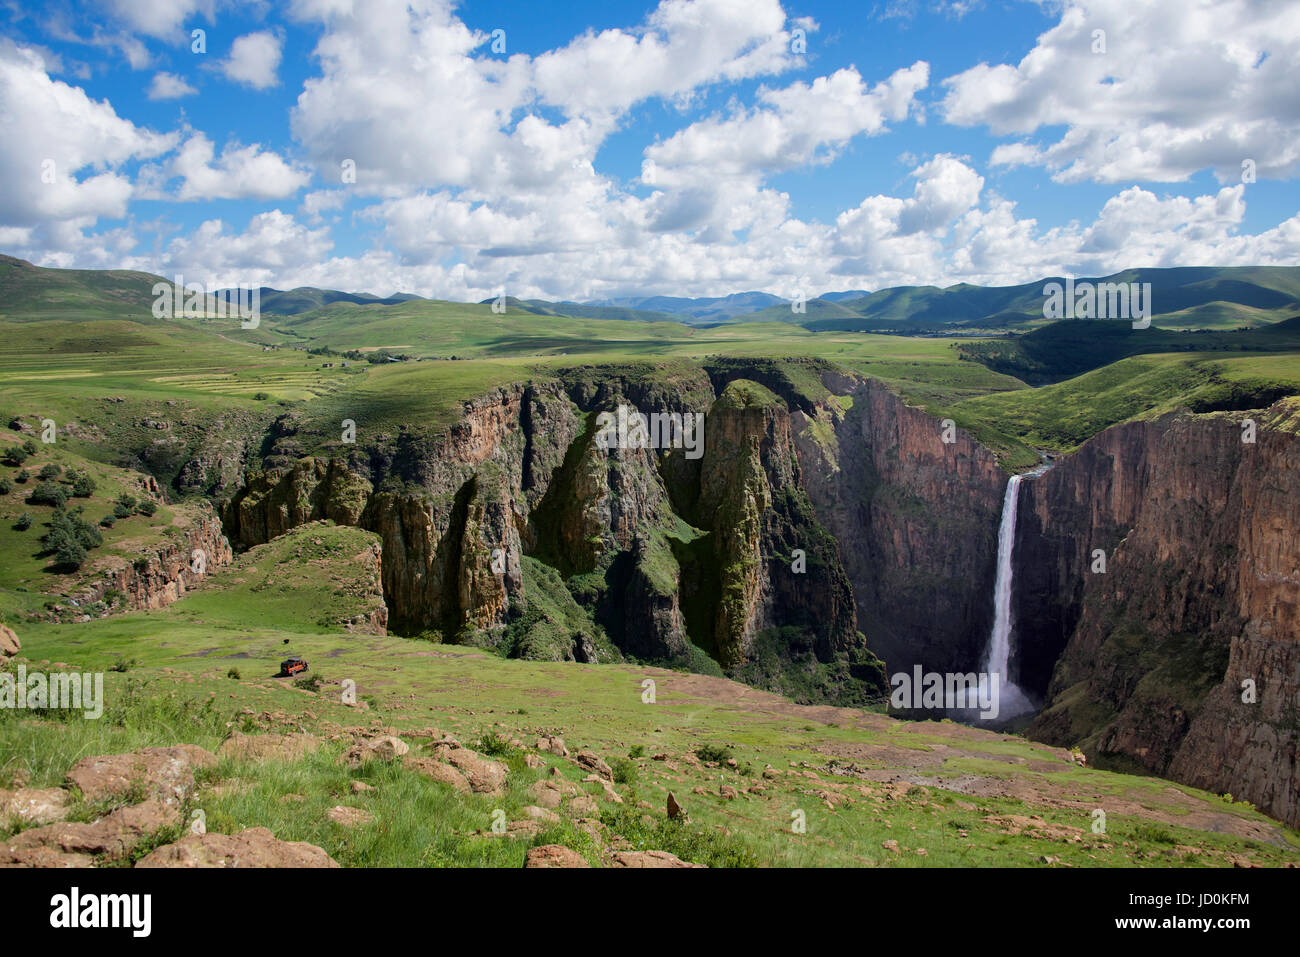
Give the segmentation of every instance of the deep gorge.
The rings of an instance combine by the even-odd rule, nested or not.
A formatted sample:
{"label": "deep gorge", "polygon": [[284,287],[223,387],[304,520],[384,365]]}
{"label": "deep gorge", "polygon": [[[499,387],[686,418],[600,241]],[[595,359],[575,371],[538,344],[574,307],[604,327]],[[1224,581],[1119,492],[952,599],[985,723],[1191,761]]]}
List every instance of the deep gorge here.
{"label": "deep gorge", "polygon": [[[237,549],[261,543],[305,522],[323,518],[372,530],[382,541],[381,575],[391,630],[483,645],[526,657],[598,661],[625,657],[711,669],[812,700],[858,705],[881,696],[887,670],[975,671],[981,666],[992,620],[998,525],[1007,477],[993,453],[962,432],[945,444],[940,423],[878,382],[850,376],[826,363],[731,359],[666,379],[585,367],[550,381],[505,387],[466,403],[460,420],[444,434],[376,437],[352,447],[316,443],[292,417],[276,424],[268,449],[312,446],[313,455],[254,473],[221,507],[225,532]],[[1300,548],[1289,531],[1300,526],[1295,415],[1284,401],[1260,414],[1257,443],[1241,443],[1240,414],[1179,415],[1107,428],[1022,488],[1015,544],[1013,678],[1045,704],[1025,733],[1053,744],[1082,746],[1092,764],[1151,772],[1248,800],[1292,825],[1300,821],[1300,777],[1296,770]],[[704,457],[643,449],[599,450],[594,441],[594,414],[622,402],[643,411],[706,411]],[[1246,678],[1259,689],[1255,704],[1240,700]],[[818,394],[799,379],[809,374],[825,388]],[[1107,570],[1092,572],[1100,548]]]}

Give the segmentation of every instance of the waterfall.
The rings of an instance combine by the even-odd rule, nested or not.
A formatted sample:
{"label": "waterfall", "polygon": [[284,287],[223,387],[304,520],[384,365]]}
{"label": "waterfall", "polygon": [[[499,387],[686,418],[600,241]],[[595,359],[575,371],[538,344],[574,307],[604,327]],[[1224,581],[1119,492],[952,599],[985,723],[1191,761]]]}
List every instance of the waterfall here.
{"label": "waterfall", "polygon": [[1051,468],[1051,463],[1047,463],[1029,472],[1009,477],[1005,493],[998,537],[998,554],[994,596],[995,613],[988,654],[983,669],[986,674],[998,674],[999,702],[999,720],[1033,711],[1035,707],[1023,690],[1010,679],[1009,670],[1012,630],[1011,611],[1014,583],[1013,553],[1017,518],[1019,490],[1024,479],[1039,475]]}
{"label": "waterfall", "polygon": [[999,702],[999,719],[1009,718],[1034,709],[1026,694],[1009,678],[1009,660],[1011,649],[1011,604],[1014,580],[1013,553],[1018,505],[1018,492],[1024,476],[1014,475],[1009,478],[1005,492],[998,538],[998,557],[994,596],[995,602],[995,614],[988,654],[984,667],[985,673],[998,675]]}

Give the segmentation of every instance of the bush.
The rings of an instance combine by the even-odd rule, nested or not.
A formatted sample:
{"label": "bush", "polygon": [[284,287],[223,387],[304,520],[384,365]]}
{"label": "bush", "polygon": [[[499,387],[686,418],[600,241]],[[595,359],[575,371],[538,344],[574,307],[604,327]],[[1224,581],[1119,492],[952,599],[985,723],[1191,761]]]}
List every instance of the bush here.
{"label": "bush", "polygon": [[115,501],[117,503],[129,510],[134,510],[137,503],[137,500],[132,496],[126,493],[121,493]]}
{"label": "bush", "polygon": [[324,676],[316,674],[306,674],[301,676],[294,680],[293,687],[312,692],[318,692],[325,683]]}
{"label": "bush", "polygon": [[31,515],[25,512],[20,515],[15,524],[14,528],[20,531],[28,530],[32,526],[33,522]]}
{"label": "bush", "polygon": [[102,545],[101,533],[81,517],[81,509],[69,513],[61,508],[56,510],[49,524],[49,531],[41,539],[47,551],[54,555],[56,566],[78,568],[86,561],[88,550]]}
{"label": "bush", "polygon": [[106,528],[112,528],[116,520],[116,516],[112,514],[109,514],[102,517],[99,521],[99,526]]}
{"label": "bush", "polygon": [[696,756],[703,762],[709,762],[724,763],[735,756],[729,747],[716,745],[703,745],[695,749]]}
{"label": "bush", "polygon": [[633,761],[620,758],[613,758],[610,763],[614,781],[619,784],[632,785],[636,783],[638,772],[637,766]]}
{"label": "bush", "polygon": [[156,513],[158,506],[153,500],[142,500],[137,507],[138,513],[147,517],[151,517]]}
{"label": "bush", "polygon": [[640,744],[638,744],[631,747],[628,753],[628,757],[635,760],[644,756],[646,751],[645,746]]}
{"label": "bush", "polygon": [[227,677],[234,680],[241,680],[242,676],[240,670],[235,667],[231,667],[227,673]]}
{"label": "bush", "polygon": [[49,463],[42,467],[38,473],[38,477],[44,480],[52,480],[58,478],[62,471],[59,465],[53,463]]}
{"label": "bush", "polygon": [[508,756],[515,749],[508,739],[494,731],[489,731],[480,736],[480,750],[485,754],[496,757]]}
{"label": "bush", "polygon": [[38,485],[32,492],[26,501],[30,504],[39,505],[48,505],[61,509],[66,503],[68,498],[66,490],[52,481],[47,480]]}
{"label": "bush", "polygon": [[15,477],[15,483],[24,484],[30,479],[30,473],[25,469],[21,469]]}
{"label": "bush", "polygon": [[108,671],[123,673],[127,672],[139,664],[138,660],[119,655],[114,662],[109,668]]}
{"label": "bush", "polygon": [[0,494],[9,494],[13,488],[13,482],[7,477],[0,478]]}
{"label": "bush", "polygon": [[87,498],[94,494],[96,488],[96,484],[90,476],[85,474],[80,474],[74,480],[72,486],[72,494],[74,497]]}
{"label": "bush", "polygon": [[13,467],[20,466],[26,461],[30,454],[22,446],[13,446],[6,450],[3,459],[4,463]]}
{"label": "bush", "polygon": [[35,455],[38,449],[38,447],[32,439],[28,438],[23,442],[21,447],[27,456]]}
{"label": "bush", "polygon": [[132,513],[132,509],[119,502],[114,505],[113,515],[117,518],[121,518],[124,519],[130,517]]}
{"label": "bush", "polygon": [[265,401],[270,399],[270,395],[264,391],[260,391],[255,393],[252,398],[256,401]]}

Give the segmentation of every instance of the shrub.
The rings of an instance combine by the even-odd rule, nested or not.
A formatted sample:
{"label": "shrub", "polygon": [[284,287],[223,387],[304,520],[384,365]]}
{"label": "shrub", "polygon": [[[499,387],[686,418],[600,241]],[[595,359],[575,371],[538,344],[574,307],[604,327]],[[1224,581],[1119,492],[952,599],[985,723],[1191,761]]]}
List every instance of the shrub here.
{"label": "shrub", "polygon": [[270,395],[264,391],[260,391],[255,393],[252,398],[256,401],[265,401],[269,399]]}
{"label": "shrub", "polygon": [[0,494],[7,494],[11,492],[13,488],[13,482],[7,477],[0,478]]}
{"label": "shrub", "polygon": [[121,505],[130,511],[134,509],[138,501],[132,496],[126,493],[121,493],[115,501],[116,503]]}
{"label": "shrub", "polygon": [[62,487],[51,481],[46,480],[40,483],[32,492],[26,501],[30,504],[39,505],[48,505],[61,509],[67,502],[67,492]]}
{"label": "shrub", "polygon": [[15,475],[15,483],[24,484],[29,480],[30,476],[29,470],[22,469]]}
{"label": "shrub", "polygon": [[53,463],[49,463],[42,467],[38,473],[38,477],[44,480],[52,480],[58,478],[62,471],[59,465]]}
{"label": "shrub", "polygon": [[729,747],[716,745],[703,745],[694,750],[696,755],[702,762],[709,762],[724,763],[735,756]]}
{"label": "shrub", "polygon": [[241,680],[242,676],[240,670],[235,667],[231,667],[227,673],[227,677],[234,680]]}
{"label": "shrub", "polygon": [[324,676],[317,674],[304,674],[294,680],[293,686],[300,689],[318,693],[325,683]]}
{"label": "shrub", "polygon": [[113,515],[117,518],[121,518],[124,519],[130,517],[132,513],[132,509],[119,502],[114,505]]}
{"label": "shrub", "polygon": [[507,756],[515,749],[507,738],[494,731],[487,731],[480,737],[480,751],[490,756]]}
{"label": "shrub", "polygon": [[137,507],[138,513],[147,517],[151,517],[156,513],[158,506],[153,500],[142,500]]}
{"label": "shrub", "polygon": [[47,551],[54,555],[56,566],[79,568],[86,560],[88,550],[102,545],[102,534],[82,518],[80,508],[71,513],[60,508],[56,510],[49,524],[49,531],[41,539]]}
{"label": "shrub", "polygon": [[123,673],[127,672],[139,664],[138,660],[119,655],[114,662],[108,669],[113,672]]}
{"label": "shrub", "polygon": [[112,514],[108,514],[99,519],[99,526],[106,528],[112,528],[116,520],[116,516]]}
{"label": "shrub", "polygon": [[646,751],[645,746],[640,744],[638,744],[631,747],[628,753],[628,757],[635,760],[644,756]]}
{"label": "shrub", "polygon": [[28,438],[23,442],[21,447],[28,456],[37,454],[37,446],[32,439]]}
{"label": "shrub", "polygon": [[96,484],[90,476],[85,474],[80,474],[74,480],[72,486],[72,494],[74,497],[87,498],[94,494],[96,488]]}
{"label": "shrub", "polygon": [[614,781],[619,784],[632,785],[636,783],[638,772],[637,766],[633,761],[620,758],[615,758],[610,761]]}
{"label": "shrub", "polygon": [[15,467],[22,465],[30,455],[22,446],[14,446],[6,449],[3,460],[5,464]]}
{"label": "shrub", "polygon": [[14,528],[20,531],[28,530],[32,526],[33,522],[31,515],[25,512],[20,515],[15,524]]}

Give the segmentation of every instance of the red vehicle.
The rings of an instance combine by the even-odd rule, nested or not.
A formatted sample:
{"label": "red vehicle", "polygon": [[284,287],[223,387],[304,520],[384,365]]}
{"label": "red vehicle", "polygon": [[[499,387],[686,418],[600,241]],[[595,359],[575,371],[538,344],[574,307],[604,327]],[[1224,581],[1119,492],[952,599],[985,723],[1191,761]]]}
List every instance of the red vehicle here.
{"label": "red vehicle", "polygon": [[308,669],[308,664],[303,658],[295,656],[289,658],[282,662],[279,677],[290,677],[302,673]]}

